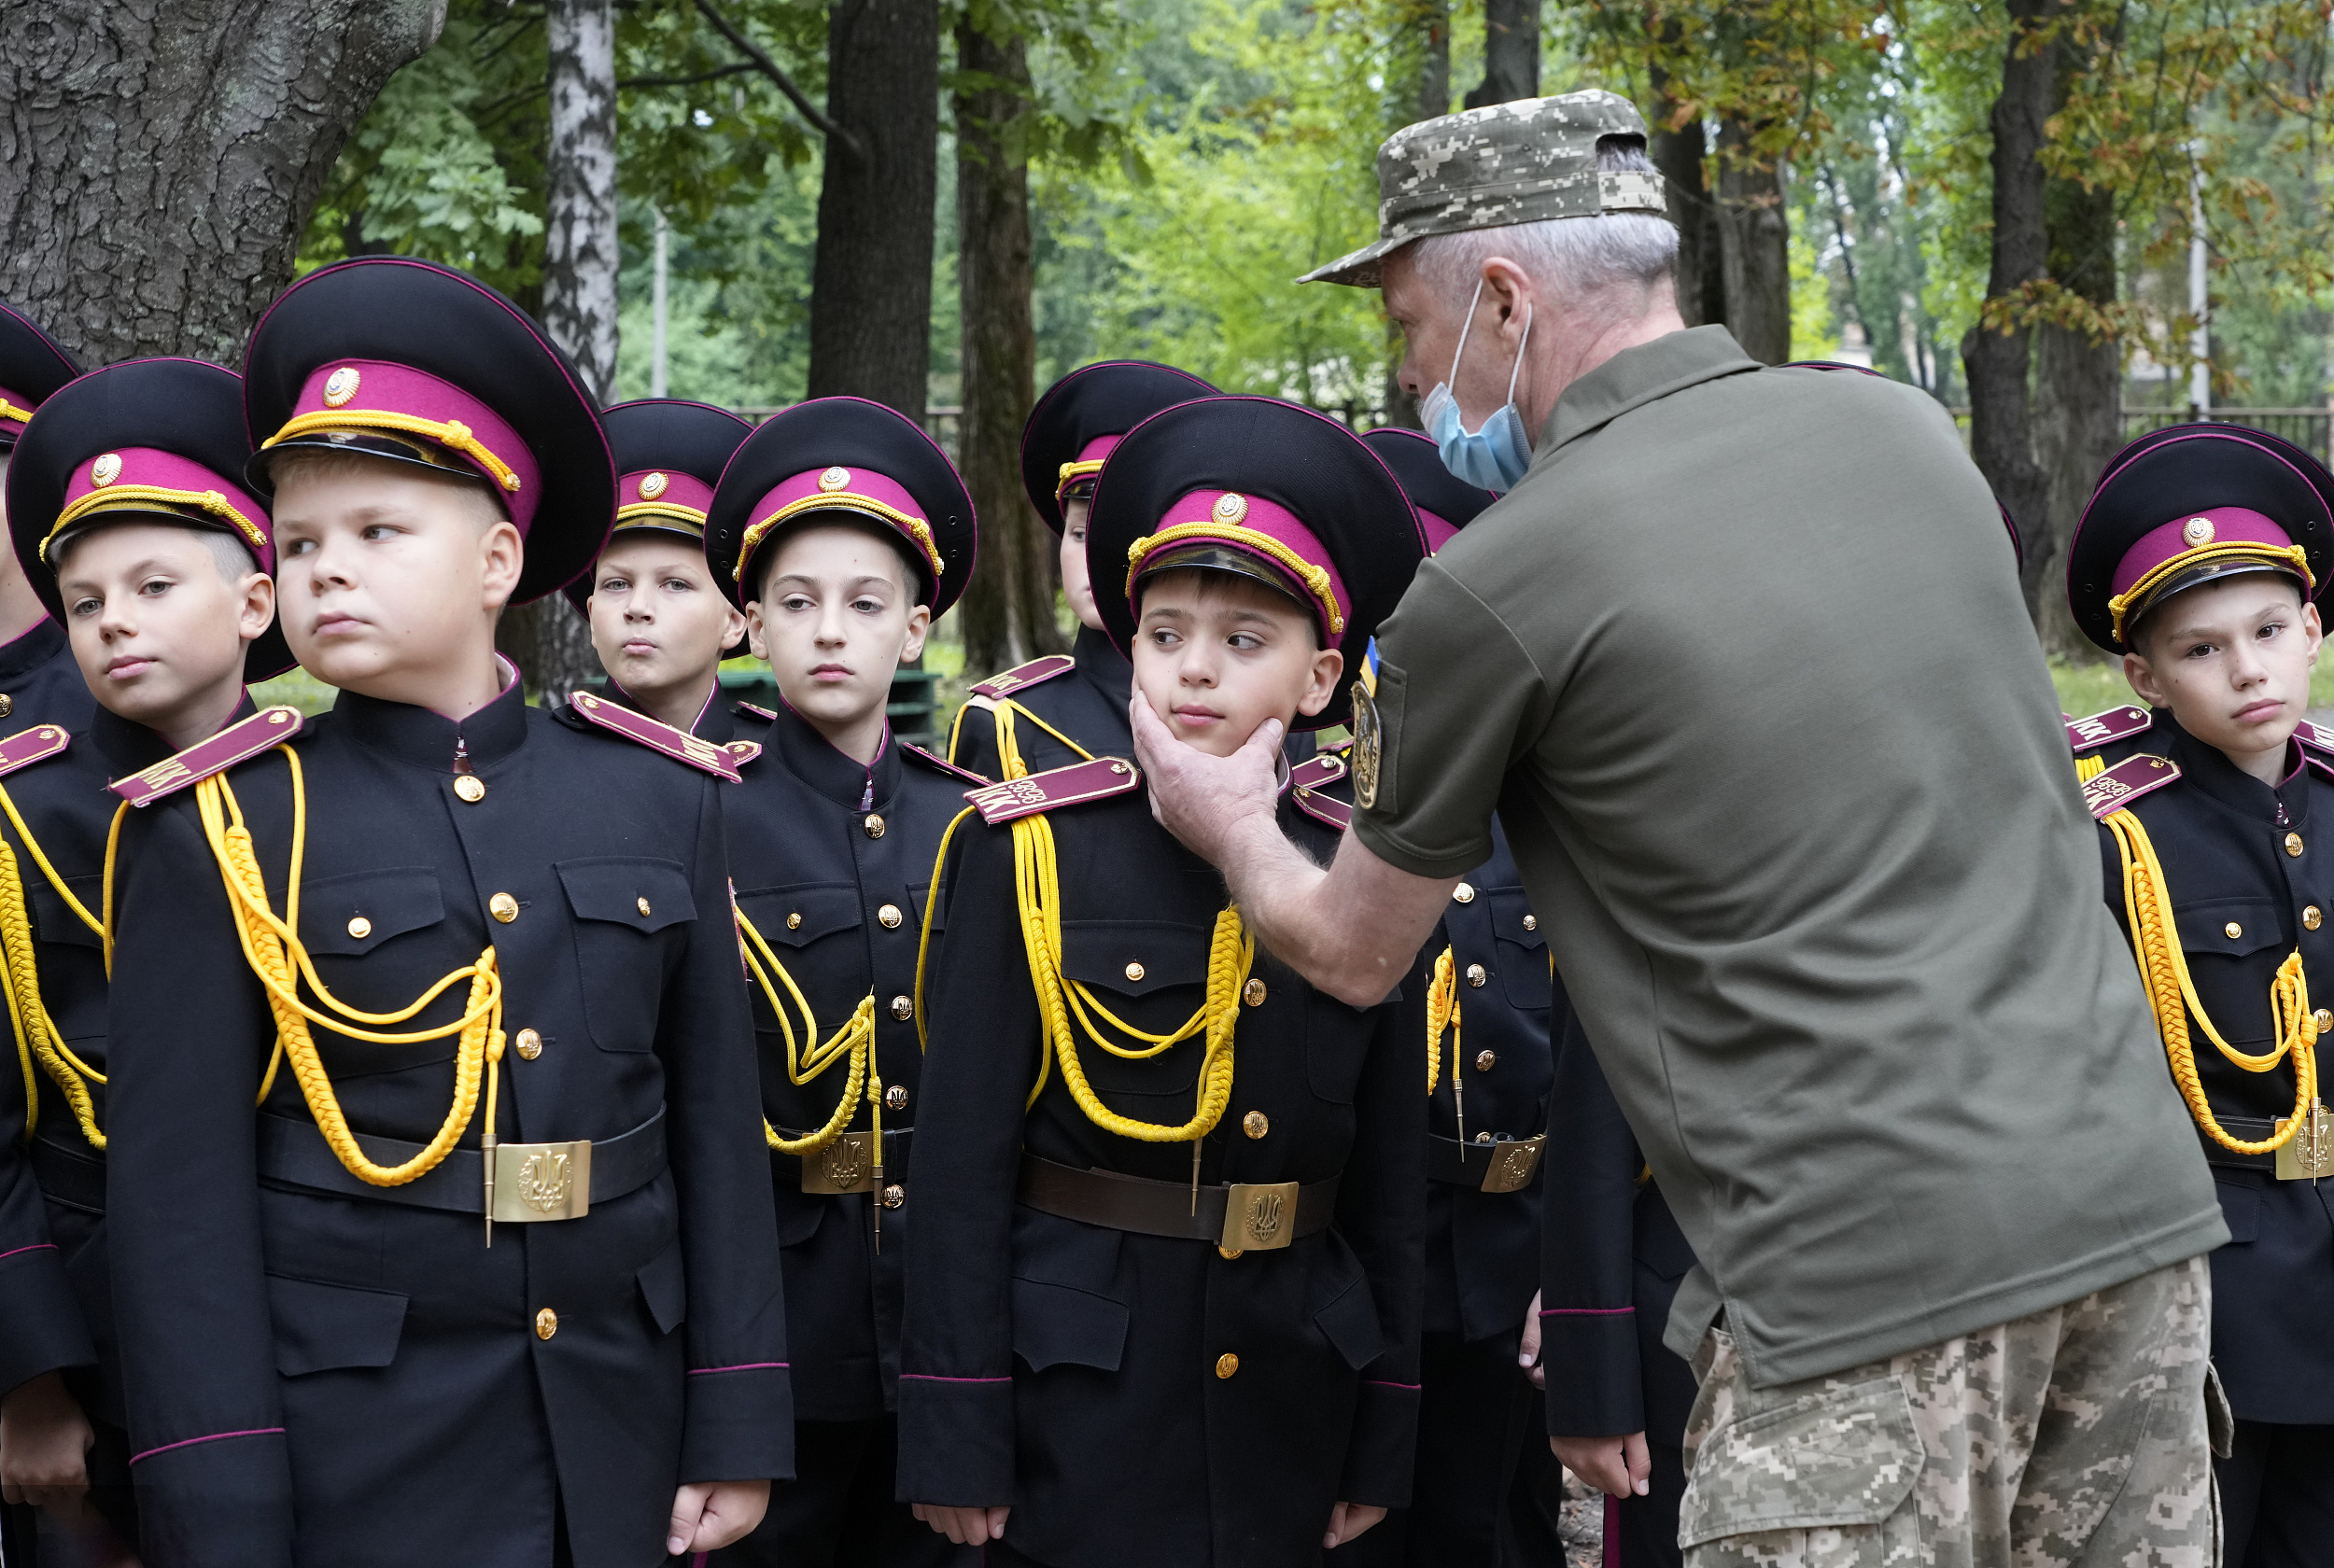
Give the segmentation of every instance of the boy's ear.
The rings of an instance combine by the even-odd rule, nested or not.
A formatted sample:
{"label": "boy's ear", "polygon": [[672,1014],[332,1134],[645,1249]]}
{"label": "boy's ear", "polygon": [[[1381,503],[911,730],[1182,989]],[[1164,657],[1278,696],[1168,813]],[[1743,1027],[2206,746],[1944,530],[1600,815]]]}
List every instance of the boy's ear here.
{"label": "boy's ear", "polygon": [[2123,655],[2122,665],[2127,681],[2137,695],[2152,707],[2169,707],[2169,700],[2147,658],[2138,651],[2128,651]]}
{"label": "boy's ear", "polygon": [[524,566],[524,540],[514,525],[505,520],[495,523],[481,535],[480,545],[483,568],[484,607],[498,613],[506,607],[516,586]]}
{"label": "boy's ear", "polygon": [[1334,649],[1318,651],[1314,656],[1308,687],[1298,704],[1298,713],[1307,717],[1315,716],[1323,710],[1334,694],[1343,668],[1343,652]]}
{"label": "boy's ear", "polygon": [[920,657],[923,650],[932,619],[929,605],[918,604],[912,608],[907,618],[907,637],[900,655],[901,664],[906,665]]}
{"label": "boy's ear", "polygon": [[743,625],[749,643],[749,651],[753,657],[768,662],[769,654],[766,642],[761,600],[747,600],[742,615]]}
{"label": "boy's ear", "polygon": [[247,644],[266,631],[275,617],[275,592],[273,579],[255,570],[245,579],[241,586],[242,599],[238,613],[238,636]]}

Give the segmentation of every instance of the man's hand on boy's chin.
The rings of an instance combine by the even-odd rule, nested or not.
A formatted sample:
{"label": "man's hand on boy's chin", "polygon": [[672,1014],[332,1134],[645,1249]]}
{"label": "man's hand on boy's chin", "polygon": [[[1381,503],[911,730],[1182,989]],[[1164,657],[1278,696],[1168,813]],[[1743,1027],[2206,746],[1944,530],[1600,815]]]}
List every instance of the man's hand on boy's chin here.
{"label": "man's hand on boy's chin", "polygon": [[1281,749],[1285,727],[1279,720],[1266,720],[1230,757],[1216,758],[1176,739],[1139,691],[1129,704],[1136,758],[1149,783],[1153,818],[1200,857],[1220,866],[1232,833],[1247,818],[1274,816]]}

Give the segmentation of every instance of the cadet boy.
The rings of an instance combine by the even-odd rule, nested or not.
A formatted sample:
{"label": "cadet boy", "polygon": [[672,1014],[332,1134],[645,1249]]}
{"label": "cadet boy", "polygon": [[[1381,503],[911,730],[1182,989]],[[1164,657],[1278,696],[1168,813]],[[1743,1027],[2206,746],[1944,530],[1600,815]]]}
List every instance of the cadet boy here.
{"label": "cadet boy", "polygon": [[83,377],[44,401],[19,439],[7,470],[12,555],[51,623],[67,627],[72,654],[100,705],[87,724],[12,723],[0,751],[0,948],[19,1065],[0,1097],[0,1188],[33,1197],[6,1204],[0,1280],[0,1476],[12,1501],[45,1504],[58,1519],[86,1530],[85,1499],[126,1540],[135,1540],[121,1390],[104,1261],[106,975],[103,948],[108,839],[121,804],[105,786],[211,735],[249,707],[244,680],[274,675],[291,663],[274,622],[268,512],[242,485],[247,456],[239,376],[189,358],[126,361]]}
{"label": "cadet boy", "polygon": [[[1424,1175],[1418,1100],[1423,998],[1353,1010],[1315,992],[1252,944],[1216,878],[1154,823],[1132,764],[1107,758],[973,791],[983,822],[957,829],[948,900],[949,938],[925,983],[931,1035],[920,1113],[900,1396],[901,1492],[950,1538],[987,1544],[991,1564],[1282,1567],[1359,1534],[1411,1491]],[[1196,401],[1154,416],[1114,452],[1095,489],[1090,542],[1097,606],[1112,642],[1132,654],[1139,698],[1194,744],[1277,754],[1282,727],[1341,722],[1376,617],[1399,595],[1422,552],[1410,505],[1382,464],[1342,426],[1273,399]],[[1345,813],[1292,791],[1284,766],[1279,825],[1311,855],[1327,858]]]}
{"label": "cadet boy", "polygon": [[2122,708],[2069,725],[2093,815],[2101,819],[2107,902],[2129,933],[2163,1037],[2173,1083],[2194,1119],[2233,1239],[2213,1254],[2212,1358],[2236,1418],[2234,1442],[2217,1459],[2227,1561],[2238,1568],[2324,1563],[2334,1533],[2334,1129],[2324,1108],[2315,1047],[2334,1027],[2324,1002],[2334,987],[2334,743],[2302,719],[2322,637],[2320,601],[2334,561],[2334,478],[2310,455],[2271,434],[2229,425],[2191,425],[2157,431],[2129,445],[2105,469],[2069,547],[2069,599],[2077,623],[2098,646],[2121,656],[2127,679],[2149,709]]}
{"label": "cadet boy", "polygon": [[[32,582],[11,553],[0,551],[0,721],[12,721],[20,726],[38,721],[59,723],[73,731],[85,727],[95,704],[71,655],[63,629],[47,616]],[[81,372],[73,356],[38,326],[8,305],[0,302],[0,469],[40,404]]]}
{"label": "cadet boy", "polygon": [[[1503,835],[1495,825],[1493,855],[1461,882],[1424,953],[1419,983],[1428,996],[1426,1262],[1417,1460],[1412,1505],[1331,1560],[1343,1564],[1563,1564],[1554,1512],[1554,1477],[1539,1401],[1518,1361],[1539,1281],[1542,1183],[1539,1172],[1551,1085],[1551,1023],[1567,1015],[1541,933]],[[1424,434],[1389,426],[1363,437],[1411,497],[1428,553],[1438,550],[1496,498],[1451,475]]]}
{"label": "cadet boy", "polygon": [[248,347],[246,411],[277,522],[280,610],[292,650],[342,695],[314,727],[274,708],[115,787],[134,804],[118,892],[117,961],[141,982],[113,998],[108,1191],[116,1291],[146,1561],[158,1567],[431,1562],[628,1568],[743,1534],[791,1463],[780,1286],[754,1118],[749,1027],[731,931],[716,776],[635,743],[621,727],[529,710],[516,671],[491,651],[501,606],[552,592],[598,555],[613,512],[613,473],[591,402],[542,329],[502,297],[459,273],[398,258],[362,258],[308,274],[269,309]]}
{"label": "cadet boy", "polygon": [[1082,367],[1062,377],[1039,399],[1025,426],[1021,452],[1022,479],[1031,502],[1058,539],[1060,572],[1065,599],[1082,625],[1069,655],[1046,655],[977,682],[956,717],[949,760],[991,779],[1009,779],[1028,771],[1045,771],[1104,754],[1132,755],[1126,711],[1132,686],[1128,658],[1104,635],[1087,561],[1088,513],[1096,480],[1107,455],[1137,424],[1166,407],[1214,395],[1216,388],[1184,371],[1145,361],[1111,360]]}
{"label": "cadet boy", "polygon": [[725,799],[739,929],[752,975],[764,1117],[785,1271],[795,1397],[797,1480],[776,1493],[761,1529],[720,1560],[744,1564],[972,1562],[977,1556],[923,1529],[893,1497],[902,1274],[922,1189],[908,1177],[922,1057],[914,1010],[919,947],[942,938],[929,882],[945,830],[963,809],[965,785],[984,782],[890,735],[885,706],[899,664],[921,653],[930,622],[958,599],[974,566],[975,511],[954,467],[914,423],[872,401],[836,397],[797,404],[758,427],[730,463],[710,508],[708,540],[714,578],[745,612],[754,652],[769,661],[782,699],[778,713],[740,708],[740,734],[760,747]]}
{"label": "cadet boy", "polygon": [[618,503],[613,532],[594,567],[564,590],[589,623],[595,649],[610,679],[600,697],[640,712],[672,728],[720,744],[732,738],[732,715],[719,698],[719,663],[744,647],[744,619],[713,578],[704,552],[705,518],[723,469],[753,427],[724,410],[681,399],[648,399],[611,407],[600,415],[618,473]]}

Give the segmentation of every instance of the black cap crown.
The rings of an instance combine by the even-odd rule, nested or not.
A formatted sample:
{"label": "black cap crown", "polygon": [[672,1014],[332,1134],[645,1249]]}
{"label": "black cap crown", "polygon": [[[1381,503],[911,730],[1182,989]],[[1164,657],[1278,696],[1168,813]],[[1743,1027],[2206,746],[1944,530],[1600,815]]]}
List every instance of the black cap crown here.
{"label": "black cap crown", "polygon": [[1024,489],[1047,525],[1058,535],[1064,526],[1062,503],[1065,485],[1075,485],[1080,494],[1090,494],[1094,470],[1064,477],[1063,467],[1079,463],[1088,447],[1104,437],[1121,437],[1148,416],[1175,404],[1216,395],[1217,389],[1186,371],[1144,360],[1106,360],[1085,366],[1062,377],[1039,399],[1024,427],[1020,458]]}
{"label": "black cap crown", "polygon": [[0,455],[10,449],[21,436],[31,412],[82,371],[77,360],[47,331],[13,307],[0,301]]}
{"label": "black cap crown", "polygon": [[[707,511],[724,467],[753,427],[727,410],[690,400],[654,398],[611,406],[600,416],[617,476],[617,510],[610,542],[634,530],[644,529],[683,536],[702,545]],[[593,591],[593,573],[581,573],[562,590],[581,612]]]}

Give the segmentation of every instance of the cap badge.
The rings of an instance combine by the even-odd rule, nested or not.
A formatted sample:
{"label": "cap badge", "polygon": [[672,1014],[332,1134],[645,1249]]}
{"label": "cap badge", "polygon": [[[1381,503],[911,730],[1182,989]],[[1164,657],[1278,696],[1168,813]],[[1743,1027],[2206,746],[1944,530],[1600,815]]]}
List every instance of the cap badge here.
{"label": "cap badge", "polygon": [[110,485],[120,477],[123,467],[123,460],[118,453],[105,453],[95,458],[91,466],[91,480],[93,485],[100,487]]}
{"label": "cap badge", "polygon": [[2186,546],[2191,549],[2202,547],[2212,541],[2215,533],[2214,524],[2209,519],[2200,515],[2189,519],[2183,526],[2182,536]]}
{"label": "cap badge", "polygon": [[643,500],[653,500],[663,495],[668,487],[669,480],[665,473],[658,471],[646,474],[639,483],[639,496]]}
{"label": "cap badge", "polygon": [[1248,503],[1243,496],[1235,493],[1225,493],[1218,497],[1212,509],[1212,514],[1217,522],[1227,524],[1237,524],[1244,520],[1248,511]]}
{"label": "cap badge", "polygon": [[337,408],[346,403],[358,391],[360,382],[360,372],[354,367],[343,366],[333,371],[326,380],[324,387],[324,400],[329,407]]}
{"label": "cap badge", "polygon": [[839,466],[827,468],[820,476],[818,482],[819,488],[825,493],[841,490],[851,483],[851,470]]}

